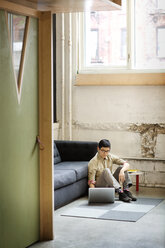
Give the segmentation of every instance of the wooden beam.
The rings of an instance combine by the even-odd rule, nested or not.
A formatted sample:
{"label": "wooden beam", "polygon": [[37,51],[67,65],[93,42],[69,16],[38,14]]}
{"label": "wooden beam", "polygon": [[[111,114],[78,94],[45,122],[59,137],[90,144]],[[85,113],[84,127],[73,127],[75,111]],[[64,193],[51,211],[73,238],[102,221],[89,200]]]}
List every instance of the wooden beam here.
{"label": "wooden beam", "polygon": [[38,11],[35,9],[19,4],[8,1],[0,0],[0,9],[3,9],[11,13],[19,14],[22,15],[35,17],[39,18],[40,14],[40,11]]}
{"label": "wooden beam", "polygon": [[40,240],[53,240],[53,213],[54,209],[53,192],[53,172],[52,139],[52,94],[53,90],[52,83],[52,12],[42,12],[39,21],[39,117],[39,135],[44,149],[40,149]]}
{"label": "wooden beam", "polygon": [[113,74],[77,74],[76,79],[76,85],[79,86],[84,86],[91,85],[95,86],[95,85],[99,86],[108,85],[165,85],[165,73],[121,73],[116,74],[112,73]]}
{"label": "wooden beam", "polygon": [[111,2],[115,2],[114,3],[121,6],[122,4],[121,0],[111,0]]}
{"label": "wooden beam", "polygon": [[8,2],[16,3],[17,4],[23,7],[24,6],[30,8],[34,10],[43,11],[50,11],[54,13],[69,12],[76,12],[95,11],[103,11],[108,10],[108,11],[120,9],[121,4],[121,0],[45,0],[47,1],[41,0],[8,0]]}

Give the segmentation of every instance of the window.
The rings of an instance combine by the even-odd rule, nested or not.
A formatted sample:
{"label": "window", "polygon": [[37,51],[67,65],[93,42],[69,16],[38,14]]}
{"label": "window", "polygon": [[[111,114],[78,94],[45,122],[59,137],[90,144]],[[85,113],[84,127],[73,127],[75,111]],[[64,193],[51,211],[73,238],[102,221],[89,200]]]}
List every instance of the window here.
{"label": "window", "polygon": [[[159,9],[161,2],[156,0],[154,1],[144,0],[146,1],[140,1],[136,0],[135,3],[135,55],[134,66],[136,69],[140,69],[144,68],[148,69],[164,69],[165,67],[165,59],[159,59],[164,56],[163,55],[163,46],[165,49],[165,42],[163,45],[162,43],[163,39],[162,38],[162,34],[160,31],[160,27],[164,25],[165,25],[165,12],[160,11]],[[161,44],[161,49],[157,46],[160,46]],[[165,7],[164,5],[164,9],[165,11]],[[158,55],[159,52],[159,57]]]}
{"label": "window", "polygon": [[158,27],[157,30],[157,56],[160,58],[165,58],[165,27]]}
{"label": "window", "polygon": [[23,45],[24,37],[24,33],[26,21],[26,17],[24,16],[12,14],[9,13],[8,16],[8,20],[10,32],[11,44],[12,51],[13,57],[13,61],[14,65],[15,73],[17,80],[18,80],[20,65],[21,61],[21,57]]}
{"label": "window", "polygon": [[165,0],[145,0],[141,1],[137,0],[122,0],[122,9],[117,11],[91,12],[85,13],[82,20],[84,28],[80,35],[80,41],[83,41],[80,44],[81,49],[80,56],[80,70],[92,70],[99,69],[103,70],[110,69],[131,69],[135,70],[154,69],[158,70],[161,69],[165,69]]}
{"label": "window", "polygon": [[99,63],[100,60],[99,55],[99,50],[98,52],[99,44],[98,29],[91,29],[91,41],[93,45],[91,48],[91,59],[92,63],[96,63],[95,62]]}
{"label": "window", "polygon": [[121,59],[125,59],[126,60],[127,49],[126,44],[127,46],[126,41],[127,40],[126,37],[127,33],[126,28],[122,28],[121,31]]}
{"label": "window", "polygon": [[[126,53],[126,41],[127,37],[126,20],[126,4],[125,4],[122,11],[112,11],[104,12],[106,11],[86,13],[85,16],[85,31],[86,35],[85,44],[85,64],[89,67],[93,65],[98,66],[96,65],[103,66],[114,66],[112,67],[121,66],[126,66],[126,60],[127,62]],[[95,54],[95,58],[93,57]]]}
{"label": "window", "polygon": [[160,9],[165,10],[165,1],[163,0],[157,0],[157,8]]}

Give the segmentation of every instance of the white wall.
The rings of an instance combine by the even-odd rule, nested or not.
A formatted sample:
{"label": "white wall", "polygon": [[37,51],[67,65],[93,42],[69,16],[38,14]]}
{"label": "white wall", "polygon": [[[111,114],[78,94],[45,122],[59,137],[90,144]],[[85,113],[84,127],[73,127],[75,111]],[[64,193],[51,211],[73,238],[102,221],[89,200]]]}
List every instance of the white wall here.
{"label": "white wall", "polygon": [[165,122],[165,86],[100,86],[74,86],[74,118],[80,121],[85,122],[90,120],[90,122],[97,122],[134,123],[161,123]]}

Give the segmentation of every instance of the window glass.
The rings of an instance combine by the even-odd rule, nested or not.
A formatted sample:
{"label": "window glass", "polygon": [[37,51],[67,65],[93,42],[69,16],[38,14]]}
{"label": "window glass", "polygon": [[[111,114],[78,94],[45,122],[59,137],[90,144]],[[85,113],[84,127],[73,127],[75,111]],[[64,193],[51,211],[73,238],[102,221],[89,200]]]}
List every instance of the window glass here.
{"label": "window glass", "polygon": [[134,67],[137,69],[161,69],[165,68],[165,0],[161,1],[153,0],[154,1],[146,0],[140,1],[136,0],[135,3],[135,56]]}
{"label": "window glass", "polygon": [[157,8],[160,9],[164,10],[165,8],[165,1],[163,0],[157,0]]}
{"label": "window glass", "polygon": [[158,28],[157,31],[157,56],[160,58],[164,58],[165,60],[165,27],[160,27],[162,28]]}
{"label": "window glass", "polygon": [[124,67],[127,63],[127,47],[126,43],[127,37],[126,4],[126,0],[122,0],[123,7],[122,10],[109,11],[91,12],[85,14],[85,31],[86,35],[85,40],[85,66],[111,66],[116,67],[120,66]]}
{"label": "window glass", "polygon": [[21,57],[23,45],[24,37],[24,32],[25,28],[26,18],[25,16],[10,14],[8,14],[8,18],[9,26],[10,31],[11,43],[13,58],[14,67],[15,73],[17,80],[18,80],[20,64],[21,62]]}

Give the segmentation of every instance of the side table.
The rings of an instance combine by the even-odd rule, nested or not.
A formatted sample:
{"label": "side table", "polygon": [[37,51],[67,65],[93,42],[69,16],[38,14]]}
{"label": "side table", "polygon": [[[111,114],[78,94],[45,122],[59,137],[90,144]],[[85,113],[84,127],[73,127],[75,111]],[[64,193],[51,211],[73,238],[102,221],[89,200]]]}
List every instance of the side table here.
{"label": "side table", "polygon": [[137,170],[133,171],[134,170],[131,171],[132,170],[128,171],[129,175],[132,176],[136,176],[136,191],[139,191],[139,175],[141,175],[145,172],[139,171],[135,171]]}

